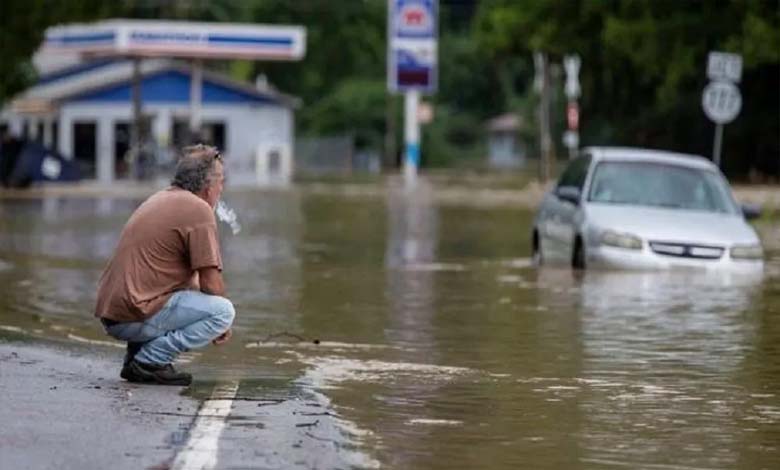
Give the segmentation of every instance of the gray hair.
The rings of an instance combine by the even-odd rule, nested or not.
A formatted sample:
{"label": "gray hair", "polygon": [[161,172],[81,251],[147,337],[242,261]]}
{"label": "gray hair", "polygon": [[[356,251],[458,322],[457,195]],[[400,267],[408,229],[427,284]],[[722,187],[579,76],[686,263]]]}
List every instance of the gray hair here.
{"label": "gray hair", "polygon": [[183,148],[181,156],[176,166],[175,174],[171,183],[172,185],[189,191],[195,193],[199,193],[211,183],[211,179],[216,161],[220,160],[221,156],[216,147],[200,144]]}

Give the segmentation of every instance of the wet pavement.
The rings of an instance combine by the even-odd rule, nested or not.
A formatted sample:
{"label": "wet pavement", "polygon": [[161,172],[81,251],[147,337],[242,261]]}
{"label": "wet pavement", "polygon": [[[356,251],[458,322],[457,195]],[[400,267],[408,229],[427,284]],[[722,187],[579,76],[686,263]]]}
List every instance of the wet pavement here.
{"label": "wet pavement", "polygon": [[111,355],[71,345],[27,342],[0,343],[0,427],[0,467],[7,469],[89,469],[107,468],[116,469],[167,468],[186,439],[188,430],[199,406],[198,400],[180,395],[182,388],[145,387],[116,380],[113,368],[115,360]]}
{"label": "wet pavement", "polygon": [[[762,220],[758,226],[767,248],[767,272],[753,276],[683,272],[665,273],[575,272],[565,269],[536,269],[529,263],[531,210],[517,206],[466,204],[469,194],[443,201],[424,185],[413,199],[374,186],[362,191],[243,191],[225,196],[243,228],[236,236],[223,224],[221,238],[229,294],[237,306],[236,334],[229,344],[184,355],[181,366],[195,374],[196,382],[179,396],[177,388],[142,387],[151,398],[121,417],[151,430],[140,449],[160,449],[143,466],[178,465],[192,441],[216,456],[199,455],[219,468],[383,468],[406,469],[601,468],[770,469],[780,465],[780,220]],[[85,356],[100,355],[92,371],[76,368],[68,380],[84,375],[85,386],[101,377],[109,387],[88,391],[108,403],[130,386],[117,379],[122,346],[106,337],[91,317],[95,284],[123,225],[140,199],[56,197],[0,201],[0,334],[15,341],[0,345],[2,387],[16,392],[35,387],[33,368],[23,369],[8,352],[31,340],[58,341]],[[219,411],[229,402],[216,444],[202,439],[218,423],[194,416],[198,405]],[[0,452],[24,459],[23,446],[4,440]],[[162,422],[144,421],[145,412],[169,413],[183,402],[187,408],[183,415],[151,415]],[[8,383],[9,365],[28,374],[30,382]],[[100,425],[76,420],[86,435],[102,435]],[[90,451],[77,443],[69,448],[77,457]],[[63,414],[60,434],[73,415]],[[139,462],[127,456],[128,468]]]}

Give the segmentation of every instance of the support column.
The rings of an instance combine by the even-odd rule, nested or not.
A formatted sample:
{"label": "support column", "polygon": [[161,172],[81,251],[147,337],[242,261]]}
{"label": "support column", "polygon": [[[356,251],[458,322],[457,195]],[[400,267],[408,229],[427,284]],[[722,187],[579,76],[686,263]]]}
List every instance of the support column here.
{"label": "support column", "polygon": [[190,134],[192,138],[200,139],[200,132],[202,124],[201,110],[202,106],[202,92],[203,82],[202,78],[203,72],[203,62],[199,59],[193,59],[192,64],[190,98]]}
{"label": "support column", "polygon": [[73,133],[71,117],[63,113],[60,116],[58,128],[58,152],[69,160],[73,160],[74,156],[72,139]]}
{"label": "support column", "polygon": [[173,118],[171,110],[163,106],[158,108],[157,112],[152,124],[152,134],[156,144],[157,154],[155,160],[158,171],[154,172],[156,177],[160,178],[159,169],[173,166],[175,161],[176,149],[173,148],[172,138]]}
{"label": "support column", "polygon": [[27,120],[28,124],[28,140],[33,141],[39,140],[40,136],[38,134],[40,118],[30,116]]}
{"label": "support column", "polygon": [[130,153],[131,159],[129,167],[130,173],[130,179],[137,179],[139,176],[139,164],[141,148],[143,140],[143,125],[141,87],[142,76],[141,71],[141,59],[137,57],[133,58],[132,91],[132,106],[133,116],[131,128],[131,146]]}
{"label": "support column", "polygon": [[96,171],[98,182],[105,184],[109,184],[113,182],[115,178],[115,161],[113,151],[114,147],[113,120],[110,118],[103,118],[97,121],[96,140]]}
{"label": "support column", "polygon": [[16,116],[10,119],[9,126],[9,131],[13,136],[17,137],[21,137],[22,133],[23,124],[23,120],[20,116]]}
{"label": "support column", "polygon": [[173,123],[173,119],[170,110],[163,107],[157,111],[153,124],[153,135],[157,144],[162,148],[167,148],[171,143],[171,136]]}
{"label": "support column", "polygon": [[44,125],[43,128],[43,134],[42,139],[43,145],[49,148],[52,146],[53,140],[53,117],[45,117],[43,120]]}

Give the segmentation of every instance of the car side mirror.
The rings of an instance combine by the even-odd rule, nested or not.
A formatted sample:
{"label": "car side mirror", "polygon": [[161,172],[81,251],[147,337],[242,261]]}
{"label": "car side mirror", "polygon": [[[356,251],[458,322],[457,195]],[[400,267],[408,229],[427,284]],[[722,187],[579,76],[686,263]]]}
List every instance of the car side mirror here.
{"label": "car side mirror", "polygon": [[760,205],[756,204],[745,203],[740,205],[742,213],[746,220],[753,220],[759,218],[761,215],[762,210]]}
{"label": "car side mirror", "polygon": [[556,196],[560,199],[568,202],[574,205],[579,205],[581,194],[580,189],[574,186],[561,186],[556,188],[555,192]]}

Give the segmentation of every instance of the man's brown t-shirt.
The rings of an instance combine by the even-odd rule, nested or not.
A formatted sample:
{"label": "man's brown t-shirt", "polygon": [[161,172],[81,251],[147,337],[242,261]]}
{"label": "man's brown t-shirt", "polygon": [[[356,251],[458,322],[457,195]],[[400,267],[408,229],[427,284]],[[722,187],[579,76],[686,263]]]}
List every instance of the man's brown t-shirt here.
{"label": "man's brown t-shirt", "polygon": [[123,322],[132,321],[142,321],[160,310],[175,291],[190,288],[195,271],[202,268],[215,267],[222,271],[216,220],[212,209],[208,203],[189,191],[172,187],[156,193],[139,206],[129,219],[122,232],[115,252],[99,282],[95,316]]}

